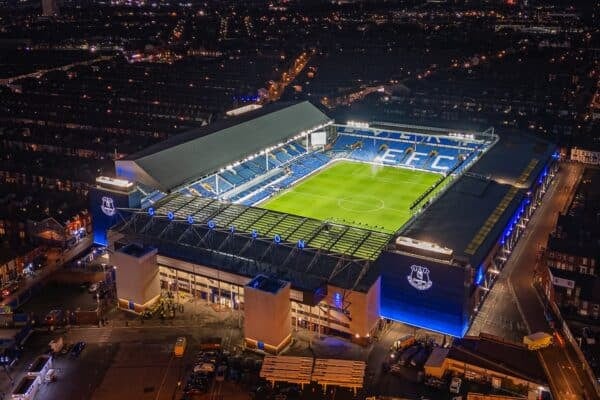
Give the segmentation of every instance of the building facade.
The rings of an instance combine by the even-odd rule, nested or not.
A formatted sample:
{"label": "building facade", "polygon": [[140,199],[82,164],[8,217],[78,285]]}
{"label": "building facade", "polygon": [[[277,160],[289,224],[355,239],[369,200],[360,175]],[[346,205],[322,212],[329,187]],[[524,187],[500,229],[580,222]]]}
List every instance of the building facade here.
{"label": "building facade", "polygon": [[543,263],[545,268],[542,272],[542,283],[546,296],[558,305],[566,317],[573,316],[597,321],[600,317],[600,191],[597,187],[600,183],[600,169],[587,168],[584,172],[573,199],[566,213],[559,216],[555,230],[549,237],[543,256]]}

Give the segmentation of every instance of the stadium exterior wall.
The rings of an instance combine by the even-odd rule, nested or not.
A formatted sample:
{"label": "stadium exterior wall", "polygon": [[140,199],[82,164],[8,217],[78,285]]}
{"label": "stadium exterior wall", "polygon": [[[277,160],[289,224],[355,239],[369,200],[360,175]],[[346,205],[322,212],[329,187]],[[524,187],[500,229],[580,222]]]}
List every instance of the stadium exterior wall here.
{"label": "stadium exterior wall", "polygon": [[[340,288],[333,285],[324,285],[325,293],[317,304],[305,303],[307,293],[291,288],[289,298],[292,313],[289,323],[296,328],[335,334],[347,337],[359,342],[367,340],[376,330],[380,317],[380,278],[378,278],[366,292],[356,291]],[[230,299],[226,304],[233,308],[245,309],[245,294],[244,287],[251,281],[252,277],[220,270],[214,267],[188,261],[169,255],[161,254],[161,246],[156,246],[158,250],[156,261],[156,269],[159,274],[163,290],[181,290],[209,302],[221,302],[216,294],[217,290]],[[136,240],[114,231],[109,231],[109,249],[116,252],[125,242],[138,243]]]}
{"label": "stadium exterior wall", "polygon": [[378,264],[381,270],[381,315],[386,318],[457,337],[462,337],[467,331],[469,320],[469,294],[471,278],[471,269],[445,263],[413,255],[391,251],[386,251],[378,260]]}
{"label": "stadium exterior wall", "polygon": [[129,192],[113,190],[96,186],[89,191],[89,208],[92,214],[93,228],[93,243],[103,246],[108,245],[107,231],[113,226],[122,220],[123,212],[117,210],[124,208],[140,208],[141,194],[138,190]]}

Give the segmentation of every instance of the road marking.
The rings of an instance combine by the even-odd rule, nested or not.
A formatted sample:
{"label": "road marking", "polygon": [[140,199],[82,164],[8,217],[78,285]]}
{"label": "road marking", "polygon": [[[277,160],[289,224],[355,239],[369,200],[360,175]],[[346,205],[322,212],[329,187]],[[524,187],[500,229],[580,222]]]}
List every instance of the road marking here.
{"label": "road marking", "polygon": [[559,362],[558,363],[558,370],[562,376],[565,383],[568,389],[566,392],[568,396],[569,395],[576,393],[575,392],[573,389],[573,388],[569,382],[563,370],[564,366]]}
{"label": "road marking", "polygon": [[166,378],[170,368],[170,366],[174,358],[174,356],[172,353],[168,363],[164,373],[163,378],[160,385],[156,395],[155,400],[158,400],[160,396],[160,393],[164,384],[166,380]]}

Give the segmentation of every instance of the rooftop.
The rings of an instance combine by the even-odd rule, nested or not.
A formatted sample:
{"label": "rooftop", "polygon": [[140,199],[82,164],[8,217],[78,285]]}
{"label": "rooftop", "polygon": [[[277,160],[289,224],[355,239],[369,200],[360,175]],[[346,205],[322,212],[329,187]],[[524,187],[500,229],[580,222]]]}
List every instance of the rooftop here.
{"label": "rooftop", "polygon": [[536,352],[529,350],[523,345],[505,341],[490,335],[481,334],[479,337],[472,336],[468,336],[461,339],[455,339],[448,353],[449,358],[462,362],[480,366],[486,369],[501,372],[506,374],[542,384],[546,383],[546,378]]}
{"label": "rooftop", "polygon": [[262,274],[291,283],[293,288],[312,292],[320,290],[326,283],[342,288],[366,292],[378,278],[378,272],[374,266],[374,261],[389,242],[391,235],[257,208],[233,204],[225,204],[215,200],[198,197],[187,197],[177,193],[170,196],[157,206],[152,216],[145,211],[138,211],[125,221],[111,229],[124,235],[122,243],[139,243],[159,248],[161,254],[198,263],[253,278]]}
{"label": "rooftop", "polygon": [[[520,192],[513,187],[469,176],[463,176],[445,193],[425,210],[422,214],[403,231],[402,235],[415,239],[435,243],[440,246],[454,250],[455,258],[461,257],[475,265],[488,251],[505,227],[523,199],[524,193]],[[483,227],[490,227],[486,232],[480,232]]]}
{"label": "rooftop", "polygon": [[476,174],[484,176],[499,183],[506,184],[526,189],[530,188],[545,166],[545,162],[555,153],[556,146],[541,138],[524,132],[501,132],[499,142],[491,147],[483,157],[470,168],[470,172]]}
{"label": "rooftop", "polygon": [[251,281],[246,285],[248,287],[273,294],[276,294],[280,289],[285,288],[286,282],[268,277],[264,275],[258,275]]}
{"label": "rooftop", "polygon": [[146,247],[138,245],[138,244],[133,243],[125,246],[119,249],[118,251],[133,257],[140,258],[154,250],[154,248],[150,247]]}
{"label": "rooftop", "polygon": [[550,237],[548,243],[548,249],[568,254],[574,254],[586,257],[598,257],[600,253],[600,170],[588,168],[584,172],[568,210],[564,215],[559,215],[556,230]]}
{"label": "rooftop", "polygon": [[190,216],[195,224],[205,224],[214,223],[214,227],[228,231],[232,228],[237,232],[266,237],[270,241],[276,240],[296,246],[301,242],[303,247],[317,249],[362,260],[375,260],[381,251],[391,239],[391,235],[357,227],[352,227],[265,209],[252,207],[236,204],[226,204],[213,199],[209,199],[195,196],[191,198],[181,194],[173,194],[155,207],[155,214],[159,216],[167,216],[172,211],[174,219],[187,223]]}
{"label": "rooftop", "polygon": [[332,121],[316,107],[306,101],[294,104],[275,104],[228,119],[213,123],[208,126],[177,135],[165,141],[122,159],[115,161],[117,175],[155,187],[164,191],[168,191],[190,181],[212,173],[249,155],[253,155],[270,146],[286,141],[303,132],[307,132]]}
{"label": "rooftop", "polygon": [[433,243],[453,250],[456,258],[477,266],[499,237],[525,198],[527,191],[544,171],[554,152],[554,145],[526,134],[520,135],[509,133],[500,135],[500,141],[489,150],[437,200],[424,210],[422,214],[403,229],[402,236]]}

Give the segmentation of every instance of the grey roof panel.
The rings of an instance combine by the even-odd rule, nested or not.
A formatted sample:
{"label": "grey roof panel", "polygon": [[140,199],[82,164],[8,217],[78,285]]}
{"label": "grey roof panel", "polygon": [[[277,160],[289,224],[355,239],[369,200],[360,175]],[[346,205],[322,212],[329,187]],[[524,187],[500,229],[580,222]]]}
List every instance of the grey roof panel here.
{"label": "grey roof panel", "polygon": [[[237,161],[268,147],[291,138],[301,132],[307,131],[330,121],[330,118],[309,102],[305,101],[285,107],[277,106],[269,108],[218,124],[214,127],[203,128],[178,135],[164,142],[121,160],[116,161],[117,172],[123,169],[131,170],[131,162],[160,185],[159,189],[167,191],[195,179],[211,173],[226,165]],[[136,172],[134,178],[141,173]]]}
{"label": "grey roof panel", "polygon": [[416,239],[435,243],[441,246],[453,249],[457,255],[465,255],[474,263],[478,263],[487,253],[489,247],[499,236],[518,206],[523,197],[523,193],[519,192],[508,199],[506,206],[501,212],[500,218],[495,222],[475,250],[473,255],[466,254],[469,246],[481,228],[511,191],[512,186],[499,184],[492,181],[488,182],[484,191],[479,194],[472,193],[473,186],[480,186],[475,177],[463,176],[439,199],[428,207],[412,224],[405,229],[402,235]]}

